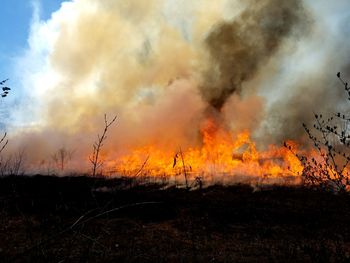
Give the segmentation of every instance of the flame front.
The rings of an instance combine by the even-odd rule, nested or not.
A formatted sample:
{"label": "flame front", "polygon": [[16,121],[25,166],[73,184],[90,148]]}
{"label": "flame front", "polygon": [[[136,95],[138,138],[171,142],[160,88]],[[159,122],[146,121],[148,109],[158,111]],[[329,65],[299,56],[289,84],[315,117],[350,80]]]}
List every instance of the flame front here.
{"label": "flame front", "polygon": [[[259,151],[251,138],[249,131],[244,131],[237,134],[232,134],[221,127],[212,119],[208,118],[204,123],[200,131],[202,141],[201,145],[184,149],[180,147],[177,149],[166,149],[158,147],[154,144],[141,147],[135,149],[131,149],[129,153],[119,158],[115,161],[109,162],[108,166],[116,173],[129,176],[137,176],[142,175],[156,177],[161,177],[166,176],[175,178],[185,174],[192,179],[199,178],[212,182],[220,178],[226,182],[233,181],[237,182],[236,178],[275,178],[279,179],[297,177],[302,172],[303,168],[300,162],[294,154],[284,147],[277,147],[271,144],[267,150]],[[288,144],[297,147],[292,141]]]}

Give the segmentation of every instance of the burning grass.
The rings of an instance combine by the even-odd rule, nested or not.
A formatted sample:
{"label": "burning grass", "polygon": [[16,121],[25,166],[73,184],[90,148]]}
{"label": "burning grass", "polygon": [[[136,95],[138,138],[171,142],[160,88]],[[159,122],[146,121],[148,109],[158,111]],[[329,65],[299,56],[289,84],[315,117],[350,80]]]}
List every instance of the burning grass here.
{"label": "burning grass", "polygon": [[[289,150],[283,146],[279,147],[271,145],[265,150],[259,152],[256,146],[250,135],[249,131],[244,131],[235,135],[232,134],[218,124],[216,120],[208,118],[204,123],[200,131],[200,135],[201,141],[200,145],[184,149],[180,148],[175,150],[159,147],[155,144],[145,146],[130,150],[129,154],[122,156],[115,161],[109,161],[106,165],[111,174],[131,176],[163,178],[167,177],[171,181],[178,183],[184,183],[188,188],[190,183],[194,184],[200,180],[203,184],[210,185],[218,183],[227,184],[231,184],[239,182],[259,182],[263,181],[273,183],[280,182],[289,183],[287,182],[299,183],[301,173],[303,168],[298,158]],[[297,147],[295,143],[289,141],[289,145],[293,145],[293,149]]]}

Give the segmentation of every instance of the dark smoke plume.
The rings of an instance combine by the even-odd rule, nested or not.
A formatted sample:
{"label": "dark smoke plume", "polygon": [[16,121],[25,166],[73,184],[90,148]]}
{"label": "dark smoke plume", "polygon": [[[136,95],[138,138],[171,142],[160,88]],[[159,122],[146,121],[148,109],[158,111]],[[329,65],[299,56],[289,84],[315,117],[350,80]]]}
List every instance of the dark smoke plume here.
{"label": "dark smoke plume", "polygon": [[242,12],[240,16],[232,21],[225,21],[215,26],[206,39],[205,43],[211,59],[210,66],[205,72],[202,84],[200,88],[202,95],[207,102],[213,107],[220,110],[228,98],[234,93],[239,93],[243,82],[252,79],[257,72],[279,48],[284,38],[298,31],[293,29],[299,29],[305,22],[306,13],[303,7],[301,0],[290,0],[286,1],[274,0],[251,0],[246,10]]}

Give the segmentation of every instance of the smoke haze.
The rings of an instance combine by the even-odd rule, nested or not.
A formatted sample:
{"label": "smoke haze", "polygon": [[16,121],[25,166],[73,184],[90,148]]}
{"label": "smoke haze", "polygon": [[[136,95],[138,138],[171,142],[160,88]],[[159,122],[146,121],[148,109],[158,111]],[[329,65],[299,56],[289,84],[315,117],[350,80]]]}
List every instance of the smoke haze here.
{"label": "smoke haze", "polygon": [[[38,14],[34,15],[29,41],[29,48],[25,55],[18,60],[19,75],[27,93],[27,98],[13,115],[16,125],[11,132],[15,138],[12,148],[23,147],[37,150],[29,155],[32,163],[40,161],[62,146],[74,149],[82,160],[76,160],[76,167],[81,167],[89,152],[93,141],[103,127],[103,115],[113,116],[118,115],[117,124],[110,131],[106,154],[116,159],[117,153],[150,142],[168,148],[185,147],[198,143],[198,130],[208,108],[212,108],[220,114],[227,127],[233,132],[249,129],[259,144],[278,143],[285,139],[300,139],[303,135],[301,122],[311,122],[312,112],[335,108],[342,95],[342,89],[335,76],[335,72],[344,70],[349,75],[348,49],[346,42],[349,28],[350,12],[343,11],[350,6],[346,0],[331,4],[327,1],[227,0],[214,1],[204,0],[189,1],[161,0],[143,1],[139,0],[123,1],[74,0],[65,2],[47,21],[40,21]],[[337,16],[339,9],[343,12],[341,16]]]}
{"label": "smoke haze", "polygon": [[220,22],[210,31],[208,37],[204,40],[210,56],[206,74],[200,89],[206,101],[215,108],[220,109],[231,95],[236,92],[239,93],[244,82],[252,79],[263,64],[268,62],[268,60],[278,49],[285,38],[298,30],[308,28],[308,18],[301,1],[297,0],[287,1],[282,1],[267,0],[265,1],[250,1],[247,8],[237,17],[231,21],[226,21]]}

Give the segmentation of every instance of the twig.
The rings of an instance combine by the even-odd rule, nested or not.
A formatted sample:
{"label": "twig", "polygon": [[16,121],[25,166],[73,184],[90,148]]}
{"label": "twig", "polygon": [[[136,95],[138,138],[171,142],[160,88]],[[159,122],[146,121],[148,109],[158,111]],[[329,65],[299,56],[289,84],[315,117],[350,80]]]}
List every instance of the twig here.
{"label": "twig", "polygon": [[182,163],[184,176],[185,178],[186,189],[188,190],[189,189],[187,175],[187,170],[185,165],[183,153],[181,148],[181,146],[179,151]]}
{"label": "twig", "polygon": [[89,159],[92,165],[92,176],[96,176],[96,173],[97,169],[103,165],[103,161],[101,161],[99,156],[100,154],[101,149],[103,145],[103,143],[106,139],[107,138],[106,135],[108,129],[115,121],[117,117],[116,115],[110,122],[108,122],[106,113],[104,116],[104,120],[105,124],[104,130],[101,137],[98,133],[98,139],[93,145],[93,152]]}
{"label": "twig", "polygon": [[150,156],[148,155],[147,157],[140,168],[134,176],[135,177],[137,177],[142,171],[147,163]]}

